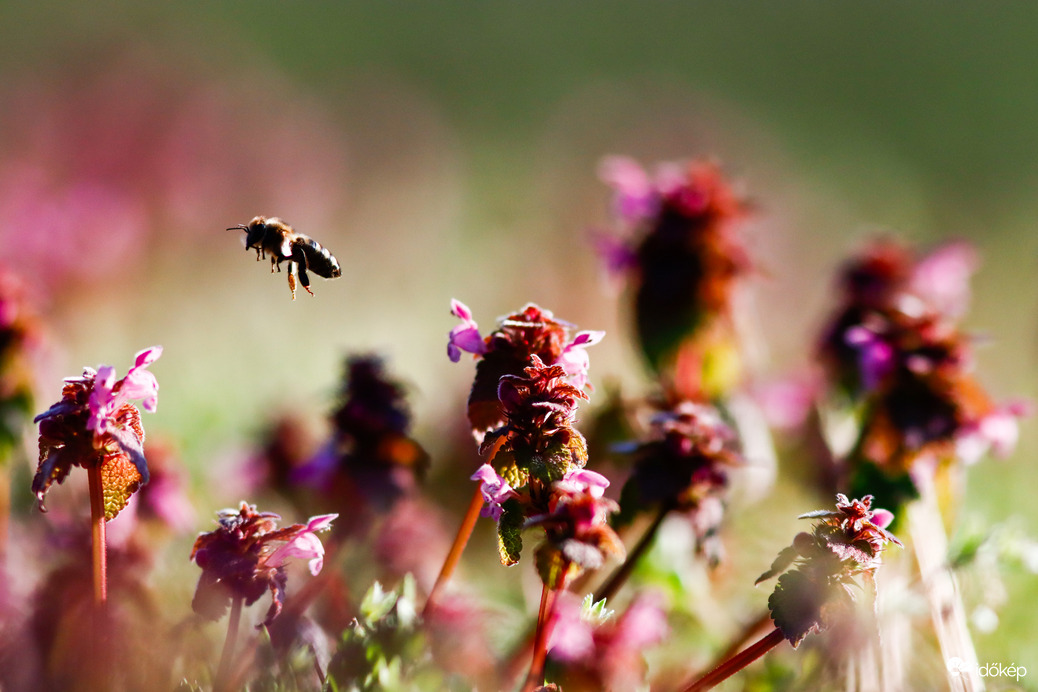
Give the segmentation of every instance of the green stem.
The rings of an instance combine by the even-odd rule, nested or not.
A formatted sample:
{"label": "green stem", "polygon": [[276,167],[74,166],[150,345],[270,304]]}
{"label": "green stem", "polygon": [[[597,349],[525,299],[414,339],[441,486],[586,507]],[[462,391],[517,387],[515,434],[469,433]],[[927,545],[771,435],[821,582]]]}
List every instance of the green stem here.
{"label": "green stem", "polygon": [[214,692],[222,692],[227,689],[229,675],[240,624],[243,601],[241,597],[237,596],[232,599],[228,623],[228,627],[222,652],[214,685]]}
{"label": "green stem", "polygon": [[746,649],[731,657],[687,687],[682,688],[682,692],[704,692],[725,680],[765,654],[784,640],[784,635],[777,627],[764,637]]}

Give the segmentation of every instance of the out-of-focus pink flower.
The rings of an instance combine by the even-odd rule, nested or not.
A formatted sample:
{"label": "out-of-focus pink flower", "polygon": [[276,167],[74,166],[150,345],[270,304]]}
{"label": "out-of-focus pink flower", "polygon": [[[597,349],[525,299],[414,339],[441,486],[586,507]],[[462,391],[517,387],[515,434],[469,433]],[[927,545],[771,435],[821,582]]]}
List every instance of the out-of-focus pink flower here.
{"label": "out-of-focus pink flower", "polygon": [[669,632],[660,597],[654,594],[638,596],[620,617],[608,612],[597,614],[584,608],[573,594],[560,594],[556,601],[556,618],[549,644],[551,658],[567,663],[559,681],[568,690],[566,675],[573,675],[573,682],[578,689],[599,689],[622,690],[636,689],[643,684],[645,665],[643,657],[645,649],[664,640]]}
{"label": "out-of-focus pink flower", "polygon": [[556,364],[561,365],[569,377],[572,384],[579,389],[583,389],[588,383],[588,373],[590,363],[586,348],[600,342],[605,335],[605,331],[582,331],[576,335],[572,342],[565,347]]}
{"label": "out-of-focus pink flower", "polygon": [[500,504],[513,497],[517,497],[517,493],[510,486],[494,469],[490,464],[483,464],[470,478],[481,482],[480,488],[484,498],[485,504],[481,512],[482,516],[491,518],[495,521],[499,520],[503,511]]}
{"label": "out-of-focus pink flower", "polygon": [[555,604],[555,618],[547,647],[553,659],[569,663],[577,662],[592,657],[595,651],[594,624],[584,617],[580,599],[571,592],[558,593]]}
{"label": "out-of-focus pink flower", "polygon": [[964,428],[956,438],[956,453],[965,464],[972,464],[978,461],[990,451],[1000,458],[1008,457],[1014,450],[1019,436],[1018,419],[1031,415],[1033,407],[1032,402],[1025,400],[1016,400],[995,409],[983,417]]}
{"label": "out-of-focus pink flower", "polygon": [[613,205],[615,215],[627,222],[637,222],[654,214],[659,204],[659,196],[653,181],[639,163],[631,158],[623,156],[608,156],[600,162],[598,169],[599,178],[614,189]]}
{"label": "out-of-focus pink flower", "polygon": [[289,558],[307,559],[311,574],[316,576],[322,570],[325,551],[322,543],[315,534],[330,528],[332,521],[337,518],[339,514],[327,514],[311,518],[306,525],[287,542],[275,550],[265,561],[268,566],[276,568],[281,566]]}
{"label": "out-of-focus pink flower", "polygon": [[961,317],[967,311],[971,296],[969,280],[980,264],[975,248],[967,242],[959,241],[941,246],[916,263],[910,279],[910,290],[920,297],[940,313],[953,318]]}
{"label": "out-of-focus pink flower", "polygon": [[469,308],[458,300],[452,298],[451,305],[451,313],[463,322],[450,331],[447,349],[448,356],[453,363],[460,360],[462,351],[480,355],[487,353],[487,347]]}
{"label": "out-of-focus pink flower", "polygon": [[754,388],[753,397],[759,406],[768,424],[780,430],[794,430],[804,424],[820,392],[821,383],[818,379],[807,374],[763,383]]}

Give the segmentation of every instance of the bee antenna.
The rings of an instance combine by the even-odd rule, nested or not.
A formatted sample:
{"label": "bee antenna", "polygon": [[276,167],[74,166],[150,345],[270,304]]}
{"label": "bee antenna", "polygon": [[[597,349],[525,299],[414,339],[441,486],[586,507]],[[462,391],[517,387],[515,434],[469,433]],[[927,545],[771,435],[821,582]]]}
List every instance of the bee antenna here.
{"label": "bee antenna", "polygon": [[239,230],[248,231],[248,227],[247,226],[243,224],[239,224],[238,226],[232,227],[227,228],[226,230]]}

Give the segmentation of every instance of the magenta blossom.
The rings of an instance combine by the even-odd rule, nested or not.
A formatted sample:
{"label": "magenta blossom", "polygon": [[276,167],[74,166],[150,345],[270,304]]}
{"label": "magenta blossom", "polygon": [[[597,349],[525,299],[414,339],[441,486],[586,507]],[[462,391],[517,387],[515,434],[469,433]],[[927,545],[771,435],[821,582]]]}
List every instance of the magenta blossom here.
{"label": "magenta blossom", "polygon": [[481,481],[481,491],[486,503],[481,512],[482,516],[491,518],[495,521],[499,520],[503,512],[501,504],[507,500],[518,495],[511,487],[494,469],[491,465],[485,463],[469,478],[473,480]]}
{"label": "magenta blossom", "polygon": [[115,381],[115,368],[107,365],[100,366],[94,377],[94,381],[88,404],[90,412],[87,428],[95,432],[95,438],[100,438],[106,431],[116,411],[133,399],[142,399],[142,409],[153,413],[157,407],[158,384],[154,374],[144,368],[157,360],[162,354],[162,346],[156,346],[139,352],[135,356],[135,364],[121,381]]}
{"label": "magenta blossom", "polygon": [[610,485],[610,481],[602,474],[582,468],[567,473],[563,478],[552,485],[554,489],[576,494],[586,493],[597,499],[603,497],[605,488]]}
{"label": "magenta blossom", "polygon": [[575,336],[572,342],[565,346],[562,353],[555,363],[562,366],[573,385],[579,389],[583,389],[588,383],[588,373],[590,363],[586,348],[601,341],[605,334],[605,331],[582,331]]}
{"label": "magenta blossom", "polygon": [[308,565],[311,574],[315,576],[322,570],[325,551],[323,545],[315,534],[330,528],[332,521],[337,518],[339,514],[328,514],[312,517],[304,527],[287,542],[275,550],[265,561],[266,565],[276,568],[281,566],[289,558],[309,559]]}
{"label": "magenta blossom", "polygon": [[447,349],[448,356],[452,362],[459,362],[462,351],[480,355],[486,353],[487,347],[469,308],[458,300],[452,298],[451,305],[451,313],[463,322],[450,331]]}

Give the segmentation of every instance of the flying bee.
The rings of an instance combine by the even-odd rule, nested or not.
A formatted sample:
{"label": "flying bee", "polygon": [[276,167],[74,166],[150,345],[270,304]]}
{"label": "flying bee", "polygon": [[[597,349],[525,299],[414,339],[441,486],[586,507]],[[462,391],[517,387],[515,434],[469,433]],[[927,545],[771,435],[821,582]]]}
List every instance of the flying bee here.
{"label": "flying bee", "polygon": [[243,223],[225,230],[241,230],[245,232],[245,250],[255,249],[258,262],[265,259],[268,252],[271,257],[271,272],[282,270],[280,266],[283,261],[289,261],[288,282],[294,301],[297,276],[304,289],[311,294],[308,270],[327,279],[337,278],[341,276],[341,268],[336,258],[325,248],[312,238],[294,231],[292,227],[279,218],[256,216],[247,225]]}

